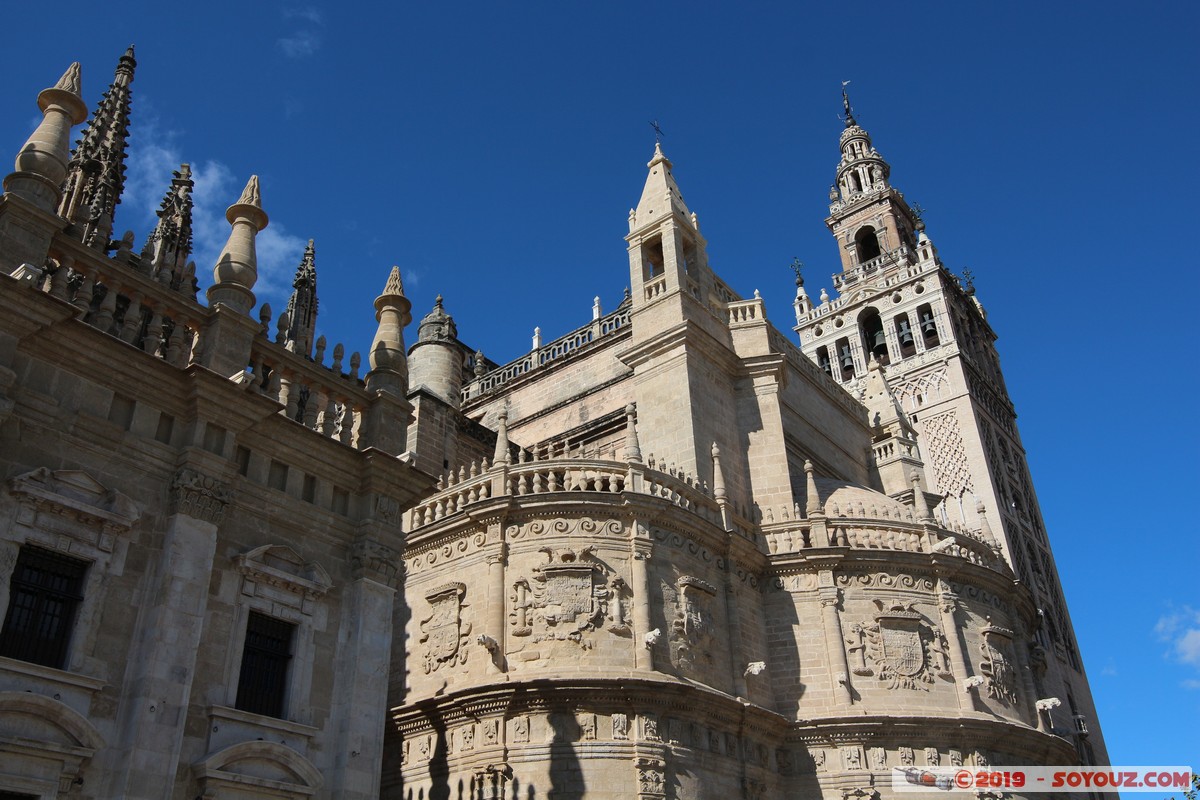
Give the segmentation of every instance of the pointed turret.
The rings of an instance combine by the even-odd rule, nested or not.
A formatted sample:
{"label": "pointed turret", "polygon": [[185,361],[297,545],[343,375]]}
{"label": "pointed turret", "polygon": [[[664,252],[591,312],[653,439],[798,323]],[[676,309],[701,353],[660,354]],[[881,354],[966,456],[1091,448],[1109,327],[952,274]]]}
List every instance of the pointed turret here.
{"label": "pointed turret", "polygon": [[257,263],[255,243],[256,234],[268,225],[268,216],[262,208],[257,175],[252,175],[239,200],[227,209],[226,216],[232,227],[230,235],[218,258],[214,273],[214,283],[206,293],[211,307],[220,302],[242,313],[248,313],[255,303],[255,297],[252,290],[257,280]]}
{"label": "pointed turret", "polygon": [[61,185],[68,172],[70,128],[86,119],[87,108],[80,95],[81,71],[79,63],[75,61],[66,71],[54,86],[39,93],[37,102],[44,118],[22,147],[15,160],[15,171],[4,179],[4,191],[20,197],[45,211],[53,212],[58,206],[61,196]]}
{"label": "pointed turret", "polygon": [[[697,299],[703,297],[711,278],[706,276],[705,240],[698,231],[694,216],[687,206],[672,173],[672,163],[664,154],[660,144],[656,143],[653,157],[647,165],[649,171],[637,206],[629,215],[630,234],[625,239],[629,243],[631,284],[635,309],[669,296],[683,294]],[[649,329],[643,328],[643,332],[654,335]]]}
{"label": "pointed turret", "polygon": [[314,241],[309,239],[303,257],[297,268],[293,282],[293,291],[287,304],[288,326],[284,343],[288,349],[306,356],[311,356],[318,307]]}
{"label": "pointed turret", "polygon": [[392,393],[403,399],[408,390],[408,371],[402,330],[411,320],[411,302],[405,297],[399,268],[394,266],[382,294],[374,302],[378,327],[371,347],[370,358],[371,369],[366,378],[367,389]]}
{"label": "pointed turret", "polygon": [[910,489],[910,475],[923,472],[923,463],[919,456],[914,429],[893,394],[880,363],[871,356],[865,381],[863,401],[867,408],[872,431],[872,460],[880,487],[886,493],[894,497],[903,497]]}
{"label": "pointed turret", "polygon": [[691,222],[691,213],[684,202],[682,195],[672,173],[672,163],[662,151],[661,144],[656,142],[654,154],[646,166],[649,170],[642,194],[634,213],[631,225],[631,231],[648,224],[659,222],[671,214],[677,214],[684,220]]}
{"label": "pointed turret", "polygon": [[187,279],[187,265],[192,247],[192,218],[193,204],[192,193],[194,185],[189,164],[185,163],[173,175],[173,179],[157,213],[158,221],[154,229],[148,237],[142,251],[143,268],[148,266],[152,274],[172,287],[191,291],[191,286]]}
{"label": "pointed turret", "polygon": [[422,389],[457,409],[461,404],[464,367],[467,352],[457,339],[457,327],[452,317],[445,311],[443,297],[438,294],[433,308],[420,322],[418,330],[418,340],[408,352],[408,364],[410,372],[410,391]]}
{"label": "pointed turret", "polygon": [[132,44],[119,60],[113,82],[103,96],[71,157],[59,207],[59,214],[79,226],[79,233],[85,244],[106,250],[113,230],[113,217],[124,187],[126,147],[127,143],[132,83],[136,66]]}

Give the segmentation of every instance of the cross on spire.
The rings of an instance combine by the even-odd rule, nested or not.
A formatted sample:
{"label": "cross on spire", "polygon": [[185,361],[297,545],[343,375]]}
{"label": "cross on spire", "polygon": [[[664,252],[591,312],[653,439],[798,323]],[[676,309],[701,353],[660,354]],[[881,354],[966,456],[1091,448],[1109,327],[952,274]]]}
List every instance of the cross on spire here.
{"label": "cross on spire", "polygon": [[842,82],[842,91],[844,111],[844,115],[845,126],[848,128],[856,125],[848,95],[846,88],[852,81],[846,80]]}
{"label": "cross on spire", "polygon": [[657,120],[654,120],[649,123],[655,132],[656,144],[661,144],[661,140],[664,136],[663,132]]}

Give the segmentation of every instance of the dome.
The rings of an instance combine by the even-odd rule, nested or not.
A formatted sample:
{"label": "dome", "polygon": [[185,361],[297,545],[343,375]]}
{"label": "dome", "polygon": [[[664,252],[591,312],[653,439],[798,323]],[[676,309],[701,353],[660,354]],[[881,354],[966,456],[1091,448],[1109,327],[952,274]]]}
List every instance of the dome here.
{"label": "dome", "polygon": [[897,519],[909,518],[913,512],[910,506],[878,491],[844,481],[826,478],[815,478],[817,491],[827,516],[864,516]]}

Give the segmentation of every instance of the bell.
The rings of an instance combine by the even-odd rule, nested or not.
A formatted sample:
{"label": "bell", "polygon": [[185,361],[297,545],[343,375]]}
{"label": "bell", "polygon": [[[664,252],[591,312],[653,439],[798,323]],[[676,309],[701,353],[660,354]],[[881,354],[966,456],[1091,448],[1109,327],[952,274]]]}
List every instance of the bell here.
{"label": "bell", "polygon": [[841,352],[841,358],[840,356],[841,364],[843,369],[853,369],[854,363],[852,355],[849,347],[844,347]]}
{"label": "bell", "polygon": [[912,345],[914,340],[912,334],[911,329],[907,320],[900,320],[898,327],[898,334],[901,345],[906,347]]}
{"label": "bell", "polygon": [[937,332],[936,324],[933,317],[930,313],[926,312],[922,317],[920,324],[923,333],[928,336]]}

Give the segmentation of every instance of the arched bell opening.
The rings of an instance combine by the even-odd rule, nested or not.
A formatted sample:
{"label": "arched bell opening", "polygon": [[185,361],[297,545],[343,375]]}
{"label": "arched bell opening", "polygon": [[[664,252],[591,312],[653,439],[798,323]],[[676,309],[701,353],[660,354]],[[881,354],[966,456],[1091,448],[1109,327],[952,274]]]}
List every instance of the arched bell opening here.
{"label": "arched bell opening", "polygon": [[665,269],[663,245],[660,236],[646,242],[642,245],[643,279],[648,281],[664,274]]}
{"label": "arched bell opening", "polygon": [[859,265],[879,256],[881,252],[879,241],[875,229],[870,226],[864,226],[855,233],[855,244]]}
{"label": "arched bell opening", "polygon": [[833,376],[831,360],[828,347],[822,346],[817,349],[817,365],[828,375]]}
{"label": "arched bell opening", "polygon": [[915,338],[908,313],[896,315],[894,319],[895,332],[897,340],[900,346],[900,352],[901,358],[907,358],[915,355],[916,351]]}
{"label": "arched bell opening", "polygon": [[854,377],[855,369],[854,359],[852,353],[849,339],[846,337],[842,337],[835,342],[835,350],[837,354],[838,363],[836,369],[842,381],[848,381]]}
{"label": "arched bell opening", "polygon": [[925,343],[926,349],[940,345],[940,340],[936,323],[932,309],[931,304],[922,304],[917,310],[918,326]]}
{"label": "arched bell opening", "polygon": [[883,321],[878,311],[873,308],[866,308],[859,317],[859,327],[864,351],[872,355],[882,365],[886,366],[890,361]]}

